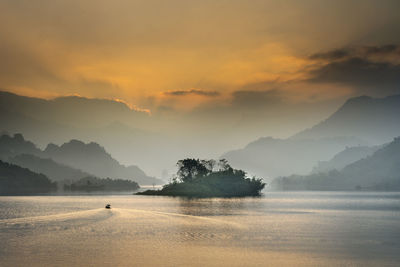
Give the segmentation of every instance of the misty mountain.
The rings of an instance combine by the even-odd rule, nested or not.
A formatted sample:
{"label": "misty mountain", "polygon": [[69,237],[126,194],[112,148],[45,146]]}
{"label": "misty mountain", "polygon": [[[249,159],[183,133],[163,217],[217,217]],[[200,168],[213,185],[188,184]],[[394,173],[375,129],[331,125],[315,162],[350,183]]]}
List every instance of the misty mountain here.
{"label": "misty mountain", "polygon": [[265,137],[253,142],[249,144],[243,149],[232,151],[221,156],[226,159],[235,167],[249,171],[249,173],[263,178],[267,180],[273,177],[290,175],[294,173],[300,173],[305,174],[309,173],[314,165],[321,160],[328,160],[335,154],[343,150],[347,146],[353,146],[363,144],[363,141],[356,138],[346,138],[342,137],[316,140],[312,139],[276,139],[269,137]]}
{"label": "misty mountain", "polygon": [[122,102],[117,100],[99,99],[90,99],[78,96],[72,96],[60,97],[49,100],[37,98],[22,96],[7,92],[0,91],[0,107],[4,110],[24,115],[34,119],[58,124],[59,123],[73,127],[86,128],[89,124],[92,127],[104,127],[115,121],[115,117],[126,123],[128,122],[132,125],[147,117],[147,113],[132,109]]}
{"label": "misty mountain", "polygon": [[[95,142],[101,145],[119,162],[125,165],[137,165],[148,173],[159,175],[161,170],[172,171],[177,159],[189,156],[196,157],[217,157],[221,148],[216,148],[219,140],[224,139],[223,134],[215,134],[200,138],[193,136],[193,131],[179,133],[163,131],[158,129],[159,133],[148,125],[158,125],[160,121],[121,102],[115,100],[91,99],[76,96],[56,98],[50,100],[21,96],[0,91],[0,129],[13,133],[22,132],[27,138],[43,148],[49,143],[61,144],[69,140],[76,139],[85,142]],[[319,161],[328,161],[347,146],[368,145],[378,145],[389,141],[399,133],[399,95],[380,99],[362,97],[350,99],[336,112],[325,121],[286,140],[274,139],[274,142],[266,142],[264,138],[254,142],[262,146],[254,153],[245,151],[252,146],[228,152],[224,156],[236,167],[265,178],[294,174],[308,174]],[[295,149],[291,150],[287,147],[294,145],[304,153],[303,165],[296,159],[285,153],[298,155],[300,152]],[[324,152],[314,147],[321,144]],[[232,127],[230,131],[235,132],[238,128]],[[267,163],[267,159],[276,163]],[[231,138],[232,144],[236,140]],[[223,147],[235,147],[231,145]]]}
{"label": "misty mountain", "polygon": [[0,155],[3,160],[25,167],[37,172],[45,174],[52,179],[56,181],[67,181],[76,180],[88,176],[95,176],[103,178],[108,177],[133,180],[141,184],[160,184],[164,181],[148,176],[138,167],[133,165],[129,166],[122,165],[117,161],[101,146],[93,142],[86,144],[81,141],[73,140],[60,146],[49,144],[46,149],[42,151],[31,142],[25,140],[21,134],[16,134],[12,137],[4,133],[0,138]]}
{"label": "misty mountain", "polygon": [[340,171],[335,170],[325,173],[313,174],[305,176],[295,175],[288,177],[280,177],[275,179],[271,184],[271,188],[282,190],[352,190],[356,189],[363,190],[400,190],[400,137],[394,139],[391,143],[378,150],[370,156],[348,165]]}
{"label": "misty mountain", "polygon": [[15,134],[12,136],[7,135],[9,134],[4,134],[0,136],[0,159],[5,160],[6,160],[10,157],[17,156],[15,155],[24,154],[39,155],[43,152],[38,148],[36,146],[36,145],[29,141],[25,140],[22,134]]}
{"label": "misty mountain", "polygon": [[90,174],[74,168],[58,163],[53,160],[49,158],[40,158],[40,157],[28,154],[22,154],[15,156],[8,159],[8,162],[22,167],[27,168],[37,173],[41,173],[45,175],[54,181],[61,182],[70,183],[73,181],[75,181],[87,176],[90,176]]}
{"label": "misty mountain", "polygon": [[49,192],[56,189],[56,183],[49,180],[46,176],[42,174],[38,174],[28,169],[12,164],[7,163],[0,160],[0,195],[28,194],[45,193]]}
{"label": "misty mountain", "polygon": [[357,146],[355,147],[348,147],[344,150],[335,155],[333,158],[328,161],[319,161],[317,165],[313,168],[312,173],[316,173],[327,172],[333,170],[341,170],[346,166],[361,159],[371,155],[383,146],[371,146],[373,147],[365,146]]}
{"label": "misty mountain", "polygon": [[89,174],[62,164],[56,162],[48,158],[43,158],[44,154],[43,151],[36,147],[36,145],[29,141],[25,140],[22,134],[16,134],[12,136],[6,134],[0,135],[0,158],[4,161],[29,169],[37,173],[42,173],[54,181],[69,181],[76,180],[89,175]]}
{"label": "misty mountain", "polygon": [[149,132],[136,128],[140,121],[149,119],[147,113],[134,110],[130,108],[125,104],[119,101],[103,99],[91,99],[75,96],[57,98],[49,100],[18,95],[0,91],[0,130],[11,132],[20,132],[39,145],[44,146],[50,142],[59,143],[72,139],[101,141],[108,138],[107,142],[117,133],[119,137],[123,136],[125,140],[147,138],[152,137]]}
{"label": "misty mountain", "polygon": [[0,90],[0,131],[6,131],[12,133],[23,133],[25,137],[44,148],[48,143],[62,144],[67,140],[77,139],[87,142],[92,141],[103,145],[117,160],[126,164],[137,164],[150,170],[158,169],[162,166],[173,166],[177,156],[171,157],[171,153],[182,155],[181,151],[175,149],[171,139],[143,128],[142,125],[148,125],[151,118],[148,114],[131,108],[124,103],[116,100],[98,99],[91,99],[77,96],[63,97],[48,100],[18,95]]}
{"label": "misty mountain", "polygon": [[316,139],[340,136],[354,136],[365,140],[372,144],[382,144],[391,140],[400,133],[400,95],[394,95],[383,98],[375,98],[364,96],[349,99],[342,107],[327,119],[309,129],[307,129],[293,136],[292,139]]}
{"label": "misty mountain", "polygon": [[228,159],[235,167],[247,170],[252,174],[267,178],[297,174],[305,175],[311,172],[313,167],[320,161],[328,161],[336,154],[342,151],[347,147],[370,145],[379,145],[389,141],[400,134],[400,94],[383,98],[374,98],[363,96],[350,99],[326,120],[309,129],[303,131],[287,139],[260,138],[241,149],[225,153],[222,157]]}
{"label": "misty mountain", "polygon": [[93,142],[85,144],[84,142],[77,140],[71,140],[71,141],[60,146],[53,144],[49,144],[43,152],[43,155],[63,164],[76,168],[94,175],[98,177],[109,177],[123,179],[133,180],[141,184],[161,184],[164,182],[156,178],[147,176],[141,169],[133,165],[127,167],[121,164],[116,160],[102,147],[96,143]]}

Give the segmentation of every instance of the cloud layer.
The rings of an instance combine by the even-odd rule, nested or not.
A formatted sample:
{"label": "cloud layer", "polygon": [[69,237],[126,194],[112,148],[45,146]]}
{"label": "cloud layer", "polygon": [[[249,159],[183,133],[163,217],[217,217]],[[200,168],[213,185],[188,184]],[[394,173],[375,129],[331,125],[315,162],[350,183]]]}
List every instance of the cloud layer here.
{"label": "cloud layer", "polygon": [[310,82],[319,83],[329,83],[349,85],[359,93],[384,96],[384,95],[400,93],[400,45],[396,44],[379,46],[359,46],[347,48],[343,48],[311,55],[310,59],[318,62],[317,67],[312,69],[309,74],[311,75]]}

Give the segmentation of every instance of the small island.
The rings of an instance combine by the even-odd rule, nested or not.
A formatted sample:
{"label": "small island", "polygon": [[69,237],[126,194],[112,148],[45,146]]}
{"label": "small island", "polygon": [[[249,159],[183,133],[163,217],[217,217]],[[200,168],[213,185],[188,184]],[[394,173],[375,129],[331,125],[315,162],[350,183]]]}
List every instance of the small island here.
{"label": "small island", "polygon": [[243,170],[233,169],[224,158],[217,162],[214,160],[209,160],[189,159],[177,161],[178,170],[176,175],[171,182],[165,185],[159,190],[149,190],[135,194],[140,195],[178,196],[191,197],[236,197],[257,196],[261,195],[261,191],[265,186],[261,179],[254,177],[249,179]]}

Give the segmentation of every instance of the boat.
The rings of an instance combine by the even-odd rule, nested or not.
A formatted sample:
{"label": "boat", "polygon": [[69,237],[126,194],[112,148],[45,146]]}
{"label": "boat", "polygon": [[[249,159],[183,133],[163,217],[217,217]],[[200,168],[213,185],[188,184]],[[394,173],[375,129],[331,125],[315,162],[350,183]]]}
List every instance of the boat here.
{"label": "boat", "polygon": [[108,204],[104,207],[107,209],[111,209],[111,205],[109,204]]}

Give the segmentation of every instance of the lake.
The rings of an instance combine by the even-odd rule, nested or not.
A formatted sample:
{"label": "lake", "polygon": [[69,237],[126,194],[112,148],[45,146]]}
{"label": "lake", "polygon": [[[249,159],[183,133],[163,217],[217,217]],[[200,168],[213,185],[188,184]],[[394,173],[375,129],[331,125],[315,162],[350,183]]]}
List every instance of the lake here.
{"label": "lake", "polygon": [[[267,192],[261,198],[225,199],[190,199],[166,197],[123,195],[48,196],[0,197],[0,266],[277,266],[400,266],[400,193],[356,192]],[[104,209],[106,203],[111,203],[112,209]]]}

